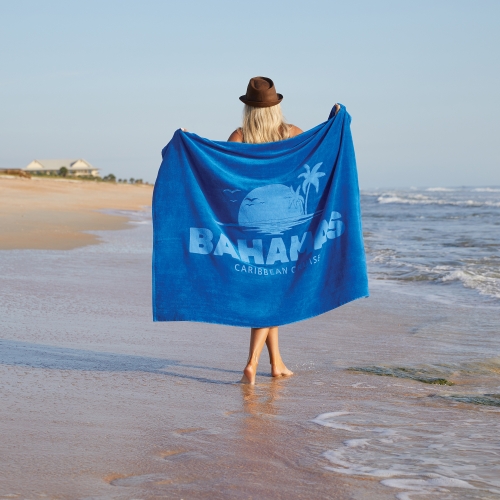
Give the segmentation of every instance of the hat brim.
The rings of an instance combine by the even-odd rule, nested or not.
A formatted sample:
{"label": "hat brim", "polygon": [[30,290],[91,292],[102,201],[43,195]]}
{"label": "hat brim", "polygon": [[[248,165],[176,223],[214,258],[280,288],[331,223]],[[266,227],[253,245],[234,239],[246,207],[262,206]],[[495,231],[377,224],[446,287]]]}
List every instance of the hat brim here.
{"label": "hat brim", "polygon": [[276,105],[280,103],[283,99],[283,95],[278,93],[276,95],[278,96],[278,100],[269,102],[255,101],[251,101],[247,99],[246,100],[246,95],[240,96],[239,99],[245,104],[249,106],[262,108],[265,107],[271,107]]}

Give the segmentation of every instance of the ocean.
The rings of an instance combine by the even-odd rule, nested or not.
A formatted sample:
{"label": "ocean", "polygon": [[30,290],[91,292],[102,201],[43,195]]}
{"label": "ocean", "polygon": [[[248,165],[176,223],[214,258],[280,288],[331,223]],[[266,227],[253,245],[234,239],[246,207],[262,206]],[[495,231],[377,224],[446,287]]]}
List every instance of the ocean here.
{"label": "ocean", "polygon": [[424,189],[364,191],[362,197],[366,246],[369,258],[371,279],[392,281],[403,284],[413,284],[412,289],[417,290],[419,283],[433,284],[437,293],[450,300],[483,306],[498,307],[500,299],[500,187],[456,188],[433,187]]}
{"label": "ocean", "polygon": [[2,251],[0,262],[0,376],[3,384],[0,417],[0,495],[10,498],[40,497],[114,499],[147,498],[234,499],[245,498],[411,500],[500,499],[500,272],[500,187],[362,191],[362,206],[371,295],[313,319],[280,328],[280,343],[284,360],[295,376],[273,380],[263,351],[254,388],[237,384],[248,355],[248,329],[196,323],[153,323],[151,309],[151,220],[149,212],[114,212],[130,218],[129,230],[96,232],[102,243],[67,251]]}

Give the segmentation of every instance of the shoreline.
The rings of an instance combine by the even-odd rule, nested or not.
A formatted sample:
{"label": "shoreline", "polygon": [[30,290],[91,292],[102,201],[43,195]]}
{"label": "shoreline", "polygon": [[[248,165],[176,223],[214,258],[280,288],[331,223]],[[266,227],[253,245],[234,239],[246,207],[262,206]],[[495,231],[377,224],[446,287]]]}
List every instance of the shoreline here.
{"label": "shoreline", "polygon": [[87,231],[118,230],[129,228],[129,217],[104,213],[103,210],[125,210],[138,211],[150,206],[153,186],[144,184],[138,185],[107,183],[93,183],[67,179],[57,179],[34,177],[30,179],[11,176],[0,176],[0,222],[3,227],[0,236],[0,250],[69,250],[89,245],[99,244],[102,238]]}

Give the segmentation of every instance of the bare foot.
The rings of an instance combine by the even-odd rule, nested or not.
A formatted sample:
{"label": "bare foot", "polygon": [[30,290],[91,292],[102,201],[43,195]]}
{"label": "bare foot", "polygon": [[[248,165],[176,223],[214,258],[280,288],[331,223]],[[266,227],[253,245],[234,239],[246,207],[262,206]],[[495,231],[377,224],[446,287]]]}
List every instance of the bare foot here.
{"label": "bare foot", "polygon": [[287,368],[283,362],[281,361],[275,365],[271,365],[271,373],[272,377],[290,376],[293,375],[293,372]]}
{"label": "bare foot", "polygon": [[256,371],[257,366],[249,363],[244,369],[242,378],[239,383],[254,385],[255,383],[256,373],[257,369]]}

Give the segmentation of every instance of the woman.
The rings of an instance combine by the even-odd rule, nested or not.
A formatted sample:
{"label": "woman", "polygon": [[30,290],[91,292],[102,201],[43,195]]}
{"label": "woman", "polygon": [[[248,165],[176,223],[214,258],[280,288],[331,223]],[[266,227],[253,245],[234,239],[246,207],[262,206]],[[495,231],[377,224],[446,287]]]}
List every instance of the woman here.
{"label": "woman", "polygon": [[[286,123],[281,111],[280,104],[283,98],[282,94],[277,94],[272,80],[265,77],[256,77],[251,79],[248,85],[246,95],[239,97],[244,104],[243,125],[231,134],[228,141],[233,142],[241,142],[254,144],[279,141],[294,137],[303,132],[300,128]],[[279,351],[277,326],[261,328],[252,328],[250,342],[249,357],[240,383],[255,384],[258,361],[264,345],[266,343],[269,353],[272,377],[289,376],[294,373],[285,366]]]}

